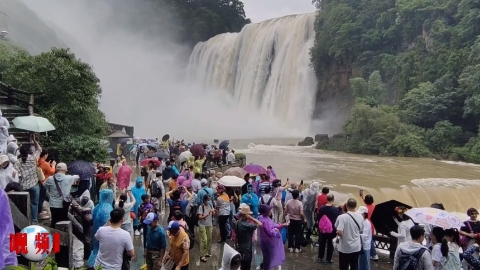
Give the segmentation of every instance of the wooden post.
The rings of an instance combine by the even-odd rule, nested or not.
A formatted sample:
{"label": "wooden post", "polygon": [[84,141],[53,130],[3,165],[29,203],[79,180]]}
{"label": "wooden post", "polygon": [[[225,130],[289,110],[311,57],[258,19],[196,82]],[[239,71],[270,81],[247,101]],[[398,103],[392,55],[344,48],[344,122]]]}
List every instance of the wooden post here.
{"label": "wooden post", "polygon": [[29,97],[28,107],[29,115],[34,115],[34,94],[30,94]]}
{"label": "wooden post", "polygon": [[19,232],[24,228],[31,225],[31,218],[30,197],[28,192],[15,192],[11,193],[8,193],[9,201],[16,232]]}
{"label": "wooden post", "polygon": [[60,252],[55,254],[55,260],[59,268],[60,267],[65,267],[72,270],[74,266],[73,261],[73,242],[72,225],[72,221],[62,221],[55,224],[55,229],[65,233],[61,235],[66,237],[68,239],[61,239],[62,243],[60,247]]}

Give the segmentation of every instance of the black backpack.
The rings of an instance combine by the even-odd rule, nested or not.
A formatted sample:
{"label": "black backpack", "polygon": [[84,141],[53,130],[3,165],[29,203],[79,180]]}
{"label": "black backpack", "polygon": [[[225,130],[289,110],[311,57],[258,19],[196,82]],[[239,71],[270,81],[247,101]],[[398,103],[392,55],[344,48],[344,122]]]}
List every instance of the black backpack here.
{"label": "black backpack", "polygon": [[267,203],[264,202],[263,197],[262,195],[261,200],[261,204],[265,204],[269,206],[270,206],[271,201],[273,200],[273,196],[271,196]]}
{"label": "black backpack", "polygon": [[413,253],[406,253],[402,251],[401,250],[401,255],[400,257],[398,270],[417,270],[420,263],[420,259],[425,251],[428,249],[424,248],[420,248],[419,250]]}
{"label": "black backpack", "polygon": [[190,231],[191,230],[186,229],[184,226],[180,225],[180,227],[182,227],[187,234],[188,235],[190,244],[189,248],[190,250],[193,249],[195,241],[194,243],[194,239]]}
{"label": "black backpack", "polygon": [[162,196],[161,189],[159,186],[159,185],[161,182],[161,181],[157,179],[153,179],[152,182],[151,187],[150,185],[151,196],[154,197],[158,198]]}

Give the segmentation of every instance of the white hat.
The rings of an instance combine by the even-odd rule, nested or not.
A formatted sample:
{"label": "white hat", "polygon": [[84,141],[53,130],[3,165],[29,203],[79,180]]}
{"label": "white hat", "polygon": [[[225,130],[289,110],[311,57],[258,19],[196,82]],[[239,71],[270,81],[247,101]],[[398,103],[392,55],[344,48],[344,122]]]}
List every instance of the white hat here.
{"label": "white hat", "polygon": [[368,208],[365,206],[360,206],[357,210],[356,212],[362,215],[364,214],[368,214]]}
{"label": "white hat", "polygon": [[61,171],[67,171],[67,165],[64,163],[58,163],[56,166],[56,170]]}
{"label": "white hat", "polygon": [[250,208],[247,204],[243,203],[239,206],[238,210],[240,213],[241,214],[249,215],[253,214],[250,209]]}
{"label": "white hat", "polygon": [[2,163],[9,161],[9,157],[6,155],[0,155],[0,164],[4,164]]}

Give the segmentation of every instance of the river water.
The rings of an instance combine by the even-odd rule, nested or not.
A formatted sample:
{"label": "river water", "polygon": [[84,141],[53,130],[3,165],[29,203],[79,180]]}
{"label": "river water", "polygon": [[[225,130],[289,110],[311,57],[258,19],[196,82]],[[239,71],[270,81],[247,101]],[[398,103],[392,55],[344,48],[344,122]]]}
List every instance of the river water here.
{"label": "river water", "polygon": [[359,199],[359,190],[363,189],[365,194],[372,194],[376,203],[392,199],[398,200],[414,207],[428,207],[433,202],[442,202],[447,209],[464,217],[467,207],[480,207],[480,165],[466,163],[446,161],[439,161],[427,158],[411,158],[368,156],[318,150],[313,147],[301,147],[296,145],[300,138],[291,139],[266,139],[230,140],[230,147],[235,149],[237,153],[244,153],[247,157],[247,163],[255,163],[265,166],[271,165],[277,173],[277,177],[283,180],[287,179],[299,183],[302,178],[305,182],[318,181],[323,185],[327,185],[336,196],[336,203],[344,203],[348,197]]}

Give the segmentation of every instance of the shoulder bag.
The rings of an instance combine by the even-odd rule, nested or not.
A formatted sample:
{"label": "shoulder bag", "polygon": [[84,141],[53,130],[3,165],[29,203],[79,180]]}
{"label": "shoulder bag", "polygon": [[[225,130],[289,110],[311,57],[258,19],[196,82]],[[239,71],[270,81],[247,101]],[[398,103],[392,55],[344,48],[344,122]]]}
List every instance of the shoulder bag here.
{"label": "shoulder bag", "polygon": [[65,196],[64,195],[55,176],[55,174],[53,177],[57,190],[59,194],[62,198],[63,204],[63,208],[64,208],[68,209],[70,205],[72,202],[73,198],[71,194],[69,194]]}

